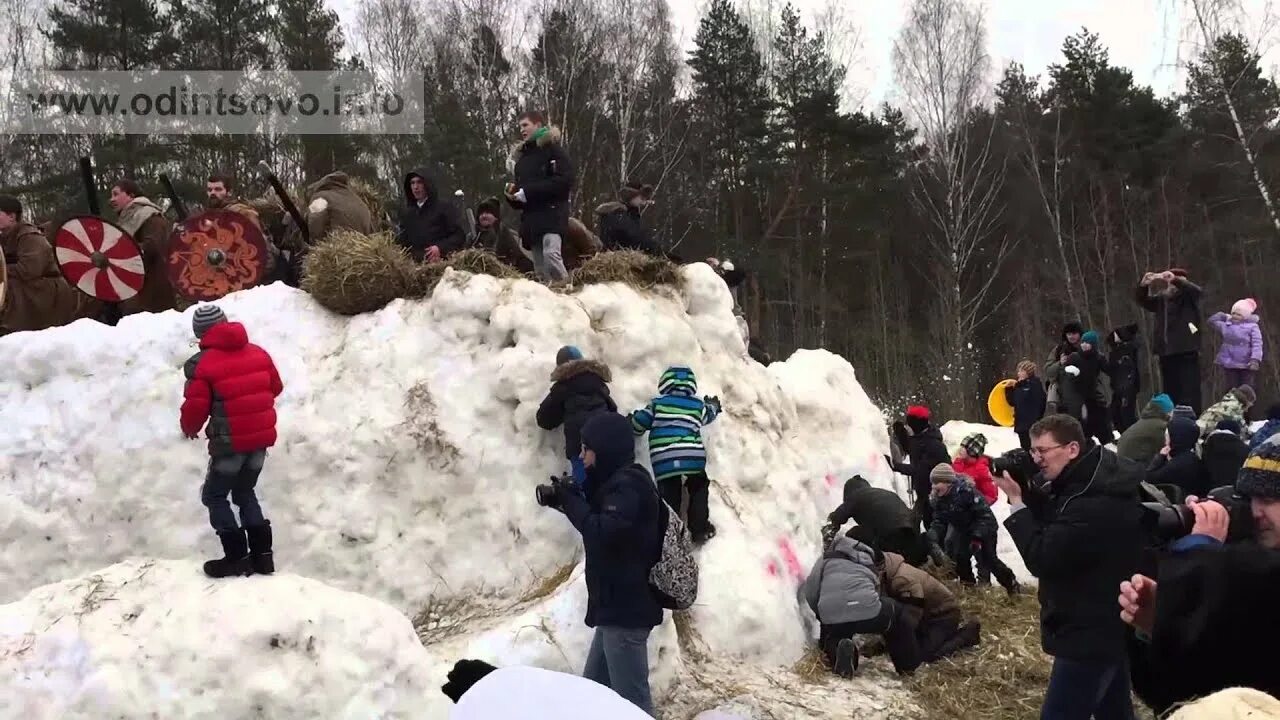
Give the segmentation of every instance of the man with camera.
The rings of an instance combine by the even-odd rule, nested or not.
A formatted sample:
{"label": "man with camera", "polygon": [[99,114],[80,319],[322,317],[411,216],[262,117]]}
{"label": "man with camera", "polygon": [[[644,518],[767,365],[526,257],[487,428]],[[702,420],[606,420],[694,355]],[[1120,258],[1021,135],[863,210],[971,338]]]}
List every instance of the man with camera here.
{"label": "man with camera", "polygon": [[536,489],[539,504],[561,510],[583,537],[588,598],[585,624],[595,629],[582,676],[609,687],[647,713],[653,713],[648,674],[647,642],[652,629],[663,622],[663,610],[649,585],[649,572],[661,554],[660,505],[655,483],[647,470],[634,462],[634,437],[629,419],[612,412],[597,412],[586,421],[580,433],[586,480],[580,488],[569,478],[556,478]]}
{"label": "man with camera", "polygon": [[1280,442],[1263,443],[1248,457],[1236,480],[1236,498],[1223,500],[1229,505],[1248,502],[1249,514],[1237,513],[1215,500],[1188,499],[1187,504],[1194,517],[1192,531],[1173,544],[1171,553],[1161,559],[1158,580],[1138,574],[1120,584],[1120,617],[1138,632],[1133,654],[1136,687],[1143,700],[1161,715],[1173,705],[1233,687],[1248,687],[1280,697],[1280,675],[1275,666],[1275,648],[1280,647],[1280,625],[1273,617],[1280,594]]}
{"label": "man with camera", "polygon": [[1013,508],[1005,523],[1029,571],[1040,580],[1042,650],[1055,658],[1040,717],[1044,720],[1072,719],[1129,720],[1133,717],[1124,625],[1114,611],[1115,588],[1137,568],[1143,541],[1138,490],[1143,468],[1086,439],[1081,424],[1069,415],[1050,415],[1032,425],[1030,457],[1039,471],[1031,477],[1032,468],[999,462],[997,483]]}

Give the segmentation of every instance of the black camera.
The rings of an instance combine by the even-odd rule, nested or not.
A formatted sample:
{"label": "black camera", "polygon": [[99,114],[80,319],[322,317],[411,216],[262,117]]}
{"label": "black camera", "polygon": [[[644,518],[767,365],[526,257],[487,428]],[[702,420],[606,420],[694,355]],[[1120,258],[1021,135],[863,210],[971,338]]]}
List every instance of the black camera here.
{"label": "black camera", "polygon": [[1028,451],[1018,448],[1009,451],[991,461],[991,471],[994,476],[1008,474],[1025,492],[1031,479],[1040,469]]}
{"label": "black camera", "polygon": [[[1144,515],[1143,522],[1147,531],[1158,542],[1162,544],[1174,541],[1192,533],[1196,517],[1190,507],[1184,504],[1170,504],[1159,502],[1143,502]],[[1249,499],[1237,493],[1234,486],[1227,485],[1212,490],[1205,499],[1215,501],[1223,505],[1228,511],[1230,520],[1227,542],[1233,543],[1253,536],[1252,515]]]}
{"label": "black camera", "polygon": [[560,506],[560,495],[562,486],[573,482],[569,476],[565,476],[557,477],[553,476],[550,483],[537,485],[535,488],[535,497],[537,504],[543,507],[554,508]]}

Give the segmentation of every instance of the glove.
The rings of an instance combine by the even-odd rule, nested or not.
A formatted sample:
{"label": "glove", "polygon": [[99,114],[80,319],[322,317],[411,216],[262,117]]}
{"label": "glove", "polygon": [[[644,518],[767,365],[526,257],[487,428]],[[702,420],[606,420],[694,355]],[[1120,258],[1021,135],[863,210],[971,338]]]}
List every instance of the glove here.
{"label": "glove", "polygon": [[442,692],[455,703],[477,682],[496,669],[493,665],[477,660],[464,659],[457,662],[454,667],[447,675],[448,681],[441,688]]}
{"label": "glove", "polygon": [[720,399],[716,396],[708,396],[704,398],[704,403],[711,406],[718,412],[722,409]]}
{"label": "glove", "polygon": [[1081,371],[1078,367],[1074,366],[1067,366],[1064,370],[1066,373],[1074,377],[1079,376]]}
{"label": "glove", "polygon": [[1258,371],[1260,367],[1259,361],[1255,360],[1250,360],[1248,367],[1250,371]]}

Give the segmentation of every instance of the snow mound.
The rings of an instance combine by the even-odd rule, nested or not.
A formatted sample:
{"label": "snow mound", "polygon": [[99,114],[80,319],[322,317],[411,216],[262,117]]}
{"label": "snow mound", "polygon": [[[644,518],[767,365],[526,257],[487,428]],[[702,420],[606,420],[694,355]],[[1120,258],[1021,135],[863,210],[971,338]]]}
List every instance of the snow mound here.
{"label": "snow mound", "polygon": [[0,607],[0,717],[39,720],[46,718],[195,718],[418,718],[425,698],[440,691],[431,685],[429,658],[408,620],[387,604],[292,575],[212,582],[191,562],[131,560],[83,577],[36,589],[22,600]]}
{"label": "snow mound", "polygon": [[[286,388],[278,403],[280,441],[270,453],[257,490],[275,531],[276,567],[382,600],[410,616],[433,657],[433,683],[461,656],[578,673],[591,635],[582,623],[586,596],[579,537],[562,515],[535,504],[533,486],[567,469],[562,431],[541,431],[534,420],[560,345],[571,344],[612,367],[612,395],[624,413],[649,401],[662,370],[675,362],[693,367],[702,393],[720,396],[725,413],[705,431],[716,538],[701,551],[701,595],[679,633],[669,617],[650,642],[655,698],[670,692],[690,656],[738,658],[756,667],[788,668],[802,656],[808,638],[797,608],[796,588],[818,554],[821,526],[840,498],[844,479],[857,472],[883,488],[896,485],[883,459],[889,443],[881,413],[868,398],[847,361],[826,351],[802,351],[767,368],[749,359],[737,328],[727,287],[707,265],[683,267],[686,289],[642,293],[621,284],[593,285],[567,296],[525,280],[505,280],[449,270],[427,300],[396,300],[381,311],[348,318],[329,314],[303,293],[277,284],[232,295],[218,304],[275,358]],[[190,327],[192,311],[126,317],[115,329],[84,321],[66,327],[0,338],[7,371],[0,375],[0,402],[7,411],[0,435],[0,601],[16,599],[27,589],[137,556],[190,559],[217,556],[217,545],[198,495],[207,460],[203,442],[186,441],[177,426],[185,359],[196,350]],[[448,701],[437,692],[421,709],[427,717],[444,717]],[[637,440],[638,456],[647,459],[646,444]]]}

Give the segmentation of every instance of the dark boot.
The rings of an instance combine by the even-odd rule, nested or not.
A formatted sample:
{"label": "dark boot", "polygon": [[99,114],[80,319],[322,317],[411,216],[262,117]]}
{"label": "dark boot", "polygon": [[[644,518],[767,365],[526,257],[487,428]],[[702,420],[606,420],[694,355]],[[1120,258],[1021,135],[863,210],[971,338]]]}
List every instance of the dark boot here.
{"label": "dark boot", "polygon": [[716,536],[716,529],[714,525],[707,521],[706,526],[696,530],[691,533],[694,544],[698,545],[702,545]]}
{"label": "dark boot", "polygon": [[272,574],[274,570],[272,547],[272,530],[269,522],[261,526],[250,527],[246,528],[252,571],[257,574],[268,575]]}
{"label": "dark boot", "polygon": [[205,562],[203,568],[206,575],[213,578],[219,578],[237,576],[247,576],[252,574],[252,569],[245,532],[242,528],[229,531],[223,531],[218,533],[224,552],[224,558],[209,561]]}
{"label": "dark boot", "polygon": [[859,661],[859,649],[852,639],[845,638],[839,641],[836,650],[832,668],[835,674],[843,678],[852,678],[858,669]]}
{"label": "dark boot", "polygon": [[956,633],[939,647],[935,655],[937,660],[951,655],[959,651],[978,645],[980,641],[980,623],[976,620],[959,628]]}

